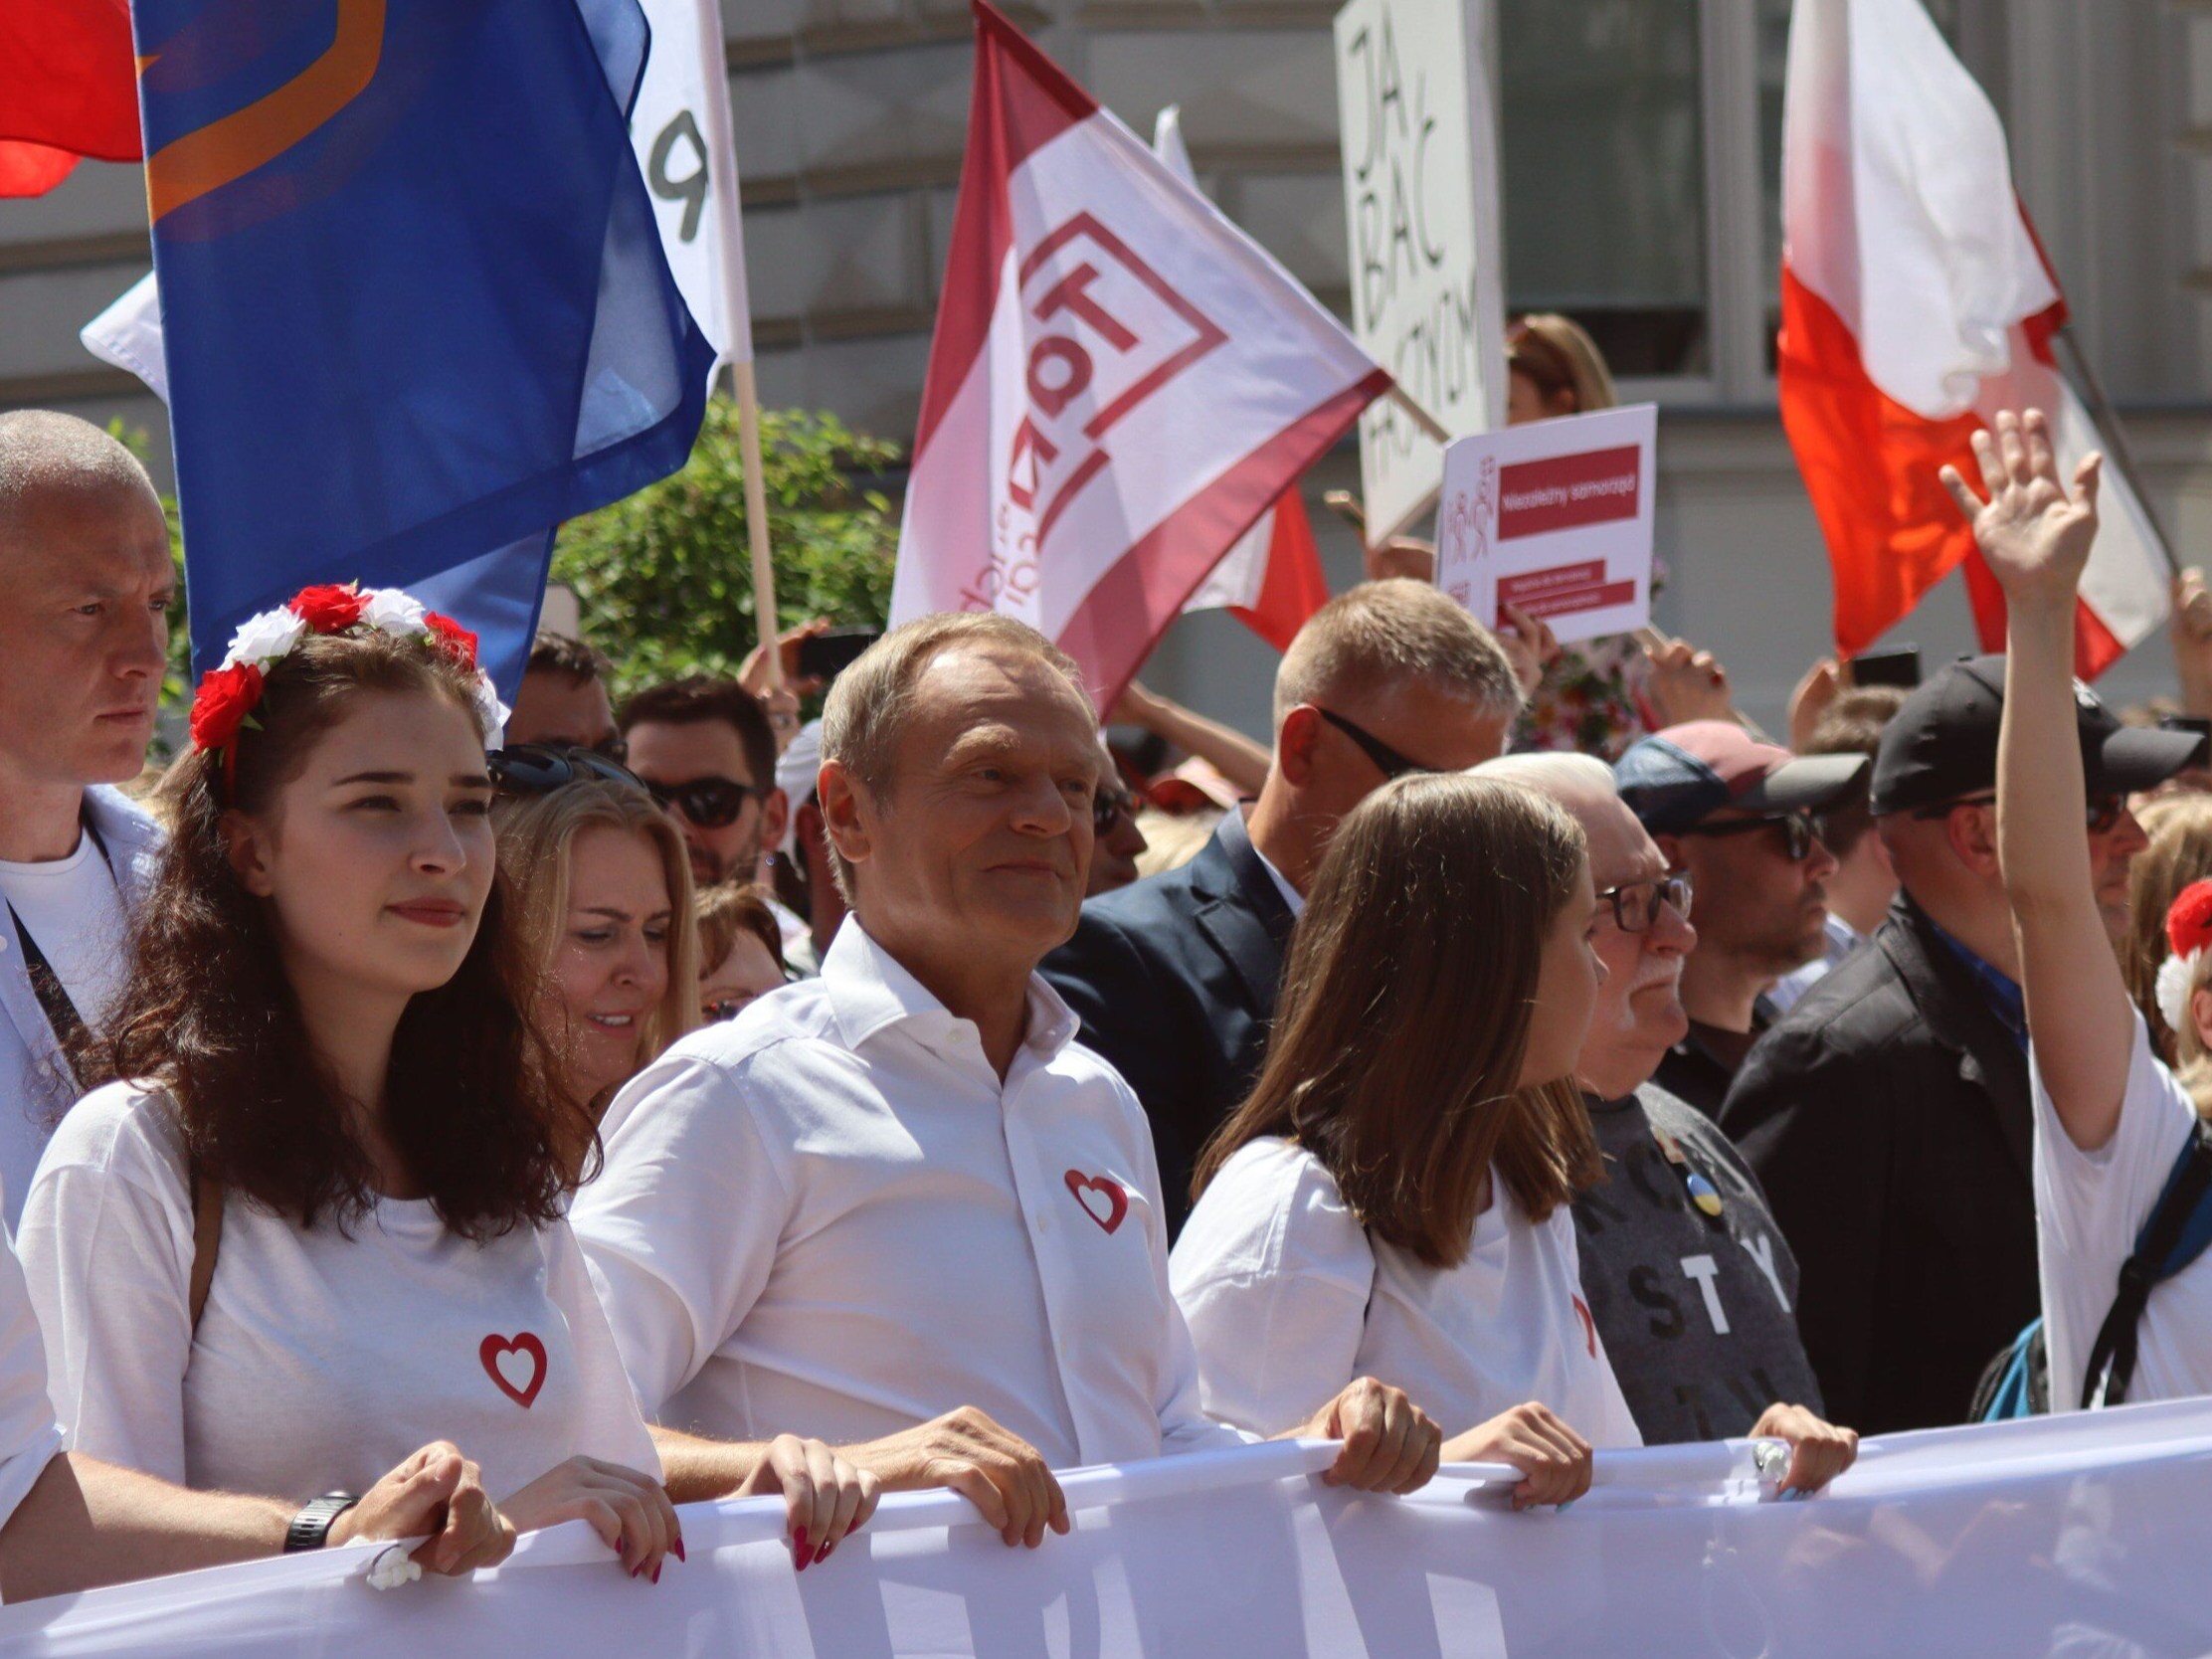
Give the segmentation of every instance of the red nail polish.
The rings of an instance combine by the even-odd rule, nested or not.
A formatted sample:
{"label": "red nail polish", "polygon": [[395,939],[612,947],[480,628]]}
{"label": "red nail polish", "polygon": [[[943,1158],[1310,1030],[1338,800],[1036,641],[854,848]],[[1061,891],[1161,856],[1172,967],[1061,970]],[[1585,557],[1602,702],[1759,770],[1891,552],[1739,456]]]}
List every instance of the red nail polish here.
{"label": "red nail polish", "polygon": [[655,1565],[651,1573],[649,1581],[655,1585],[659,1582],[661,1573],[661,1566]]}
{"label": "red nail polish", "polygon": [[634,1579],[640,1575],[644,1568],[644,1565],[641,1561],[639,1565],[631,1569],[630,1574]]}
{"label": "red nail polish", "polygon": [[813,1556],[813,1561],[817,1564],[827,1560],[834,1546],[830,1544],[826,1544]]}
{"label": "red nail polish", "polygon": [[672,1546],[672,1551],[676,1559],[680,1562],[687,1562],[683,1541],[679,1537]]}

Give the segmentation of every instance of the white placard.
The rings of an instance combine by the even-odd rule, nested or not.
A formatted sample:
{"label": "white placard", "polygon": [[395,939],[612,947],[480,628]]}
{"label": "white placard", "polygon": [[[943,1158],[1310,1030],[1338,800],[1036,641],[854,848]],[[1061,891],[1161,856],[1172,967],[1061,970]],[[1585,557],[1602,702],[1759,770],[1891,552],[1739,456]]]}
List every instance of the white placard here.
{"label": "white placard", "polygon": [[1645,404],[1530,424],[1458,440],[1447,451],[1437,526],[1437,585],[1487,627],[1499,626],[1503,604],[1510,602],[1548,622],[1563,645],[1630,632],[1649,622],[1653,529],[1656,408]]}
{"label": "white placard", "polygon": [[[1491,0],[1350,0],[1335,18],[1336,61],[1354,332],[1408,396],[1457,438],[1503,426],[1505,382],[1496,136],[1488,62],[1493,24]],[[1380,399],[1359,423],[1364,493],[1370,545],[1404,528],[1431,504],[1442,481],[1443,452],[1395,402]]]}

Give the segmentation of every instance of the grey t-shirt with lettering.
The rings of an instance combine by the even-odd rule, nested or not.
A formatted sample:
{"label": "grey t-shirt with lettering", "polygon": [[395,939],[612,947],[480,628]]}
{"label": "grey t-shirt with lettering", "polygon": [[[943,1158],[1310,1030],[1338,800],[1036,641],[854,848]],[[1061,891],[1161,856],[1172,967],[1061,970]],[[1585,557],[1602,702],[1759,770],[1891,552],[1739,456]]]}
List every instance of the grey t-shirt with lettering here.
{"label": "grey t-shirt with lettering", "polygon": [[[1616,1102],[1586,1097],[1607,1177],[1572,1205],[1583,1289],[1626,1400],[1649,1445],[1746,1435],[1767,1405],[1779,1400],[1821,1412],[1820,1394],[1795,1323],[1798,1269],[1751,1171],[1712,1120],[1666,1091],[1650,1084]],[[1711,1217],[1698,1206],[1699,1181],[1719,1199],[1720,1215]],[[1653,1129],[1670,1136],[1683,1161],[1672,1163]]]}

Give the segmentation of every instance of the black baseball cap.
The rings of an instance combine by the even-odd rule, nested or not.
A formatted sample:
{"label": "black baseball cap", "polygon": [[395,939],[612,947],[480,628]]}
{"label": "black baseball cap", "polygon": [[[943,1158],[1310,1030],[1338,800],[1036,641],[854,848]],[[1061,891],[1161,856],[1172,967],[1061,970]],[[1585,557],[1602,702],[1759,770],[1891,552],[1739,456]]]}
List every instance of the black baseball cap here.
{"label": "black baseball cap", "polygon": [[[1887,817],[1993,791],[2007,658],[1993,654],[1961,659],[1944,667],[1911,694],[1884,730],[1873,769],[1870,805],[1874,815]],[[2120,794],[2152,788],[2197,760],[2206,740],[2194,732],[2123,726],[2086,684],[2075,682],[2078,733],[2089,796]]]}

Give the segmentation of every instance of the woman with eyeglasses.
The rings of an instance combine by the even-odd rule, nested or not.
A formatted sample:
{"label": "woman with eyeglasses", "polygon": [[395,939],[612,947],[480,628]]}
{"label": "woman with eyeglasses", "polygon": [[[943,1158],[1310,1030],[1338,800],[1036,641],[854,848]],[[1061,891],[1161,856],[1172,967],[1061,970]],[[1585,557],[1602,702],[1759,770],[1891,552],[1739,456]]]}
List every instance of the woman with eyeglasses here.
{"label": "woman with eyeglasses", "polygon": [[703,1019],[710,1022],[733,1018],[759,998],[787,984],[789,978],[780,926],[768,902],[767,890],[757,884],[713,887],[695,896],[694,907],[700,958],[699,995]]}
{"label": "woman with eyeglasses", "polygon": [[555,1062],[555,1083],[595,1123],[618,1088],[698,1021],[698,966],[688,859],[680,833],[641,782],[614,763],[590,751],[523,745],[496,752],[490,759],[498,875],[504,911],[517,929],[524,959],[545,977],[537,1016]]}
{"label": "woman with eyeglasses", "polygon": [[[73,1069],[97,1086],[62,1121],[30,1190],[19,1237],[31,1296],[50,1348],[51,1393],[78,1451],[198,1489],[322,1493],[321,1528],[406,1453],[434,1438],[464,1444],[515,1530],[584,1519],[637,1576],[682,1547],[661,1464],[564,1212],[596,1140],[576,1098],[557,1084],[533,1016],[538,977],[522,959],[497,887],[484,741],[503,713],[475,659],[475,637],[400,592],[317,586],[241,626],[225,664],[202,678],[191,713],[191,748],[166,779],[172,832],[131,945],[124,990],[102,1035],[82,1034]],[[764,1450],[754,1474],[793,1505],[795,1531],[826,1511],[850,1523],[873,1505],[868,1481],[822,1449],[793,1440]]]}
{"label": "woman with eyeglasses", "polygon": [[1193,1332],[1205,1410],[1222,1421],[1266,1435],[1296,1424],[1358,1375],[1404,1387],[1446,1428],[1445,1460],[1501,1460],[1524,1471],[1515,1503],[1566,1503],[1588,1488],[1591,1446],[1641,1444],[1581,1292],[1569,1200],[1597,1176],[1595,1147],[1570,1081],[1604,972],[1591,944],[1599,914],[1579,826],[1558,806],[1518,786],[1459,775],[1408,775],[1380,789],[1343,820],[1296,926],[1267,1056],[1253,1090],[1204,1150],[1194,1183],[1197,1204],[1171,1256],[1171,1284]]}

